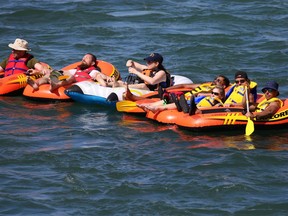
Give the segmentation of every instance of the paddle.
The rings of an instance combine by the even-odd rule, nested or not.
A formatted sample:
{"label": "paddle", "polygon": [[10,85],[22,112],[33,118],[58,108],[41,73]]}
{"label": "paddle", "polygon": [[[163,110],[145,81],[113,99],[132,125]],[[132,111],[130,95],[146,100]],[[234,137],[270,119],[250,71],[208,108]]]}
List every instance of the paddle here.
{"label": "paddle", "polygon": [[[247,121],[245,133],[246,136],[250,136],[254,131],[254,123],[249,116],[248,118],[247,116]],[[249,105],[248,92],[247,88],[246,87],[245,97],[246,95],[246,100],[247,112],[250,113],[249,109]]]}
{"label": "paddle", "polygon": [[130,110],[135,108],[136,106],[137,108],[137,103],[132,101],[126,100],[122,100],[124,101],[120,101],[116,103],[116,105],[117,111],[124,112],[130,111]]}

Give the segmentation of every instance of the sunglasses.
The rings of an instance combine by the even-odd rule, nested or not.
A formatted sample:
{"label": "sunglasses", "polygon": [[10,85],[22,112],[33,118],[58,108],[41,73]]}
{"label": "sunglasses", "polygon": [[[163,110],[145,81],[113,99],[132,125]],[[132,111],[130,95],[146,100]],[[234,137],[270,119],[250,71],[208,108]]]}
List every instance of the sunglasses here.
{"label": "sunglasses", "polygon": [[243,79],[240,79],[242,80],[235,80],[235,82],[236,84],[241,83],[241,84],[245,82],[247,80]]}
{"label": "sunglasses", "polygon": [[275,91],[272,89],[264,89],[263,93],[264,91],[264,93],[268,92],[271,93]]}
{"label": "sunglasses", "polygon": [[221,82],[222,80],[218,78],[215,78],[214,81],[217,82]]}
{"label": "sunglasses", "polygon": [[221,95],[219,94],[221,93],[215,92],[212,91],[211,94],[217,96]]}

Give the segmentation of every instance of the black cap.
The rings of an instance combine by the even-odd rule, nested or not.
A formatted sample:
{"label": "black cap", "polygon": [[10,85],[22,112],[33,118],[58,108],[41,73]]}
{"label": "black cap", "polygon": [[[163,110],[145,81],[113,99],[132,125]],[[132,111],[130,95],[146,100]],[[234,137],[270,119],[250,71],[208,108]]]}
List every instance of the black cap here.
{"label": "black cap", "polygon": [[145,61],[150,62],[159,62],[161,65],[163,61],[163,57],[158,53],[151,53],[148,57],[144,58]]}
{"label": "black cap", "polygon": [[235,80],[237,78],[241,78],[248,79],[248,76],[246,72],[242,71],[237,71],[235,74]]}

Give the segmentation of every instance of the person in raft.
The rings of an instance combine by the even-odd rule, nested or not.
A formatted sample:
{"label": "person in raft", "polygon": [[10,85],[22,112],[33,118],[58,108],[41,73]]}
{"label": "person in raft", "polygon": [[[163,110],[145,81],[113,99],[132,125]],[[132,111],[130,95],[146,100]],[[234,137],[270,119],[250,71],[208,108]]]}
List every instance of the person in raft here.
{"label": "person in raft", "polygon": [[[229,79],[225,76],[220,74],[211,82],[207,82],[199,84],[194,83],[180,84],[175,85],[164,89],[160,86],[158,89],[159,98],[163,99],[166,97],[167,100],[167,94],[170,94],[166,91],[168,90],[179,89],[183,88],[186,89],[191,89],[191,92],[189,92],[185,93],[185,99],[186,97],[188,101],[192,93],[196,98],[196,102],[198,102],[206,96],[209,96],[213,88],[218,85],[222,86],[225,90],[227,93],[232,86],[230,83]],[[125,93],[124,94],[126,100],[136,101],[141,100],[146,98],[139,96],[134,95],[130,92],[129,88],[127,88]]]}
{"label": "person in raft", "polygon": [[44,67],[43,66],[33,55],[28,53],[28,52],[32,50],[29,48],[28,43],[27,41],[23,39],[18,38],[12,43],[8,44],[8,47],[12,48],[12,52],[9,56],[9,57],[4,60],[0,63],[0,71],[1,77],[6,77],[15,74],[27,73],[34,71],[34,69],[38,73],[44,73],[48,69]]}
{"label": "person in raft", "polygon": [[190,102],[190,106],[188,106],[187,102],[184,96],[185,95],[181,93],[180,100],[175,100],[175,94],[171,93],[172,100],[175,102],[173,103],[166,104],[166,102],[160,101],[148,104],[140,104],[137,106],[147,111],[151,111],[155,113],[160,111],[177,109],[178,111],[182,111],[185,113],[189,113],[189,115],[201,113],[201,107],[222,107],[225,100],[225,91],[223,87],[219,85],[216,85],[212,90],[209,96],[204,97],[197,105],[195,103],[193,93],[191,96]]}
{"label": "person in raft", "polygon": [[[245,114],[247,117],[254,118],[257,120],[260,119],[264,119],[271,118],[283,105],[283,101],[278,98],[279,94],[278,87],[279,87],[278,83],[274,81],[269,81],[262,90],[263,94],[264,92],[265,99],[263,100],[259,103],[254,103],[250,104],[249,108],[249,112]],[[246,107],[246,99],[244,96],[243,99],[242,104],[245,109]],[[247,88],[249,94],[249,87],[248,89]]]}
{"label": "person in raft", "polygon": [[[101,71],[101,70],[97,65],[97,60],[96,56],[90,53],[88,53],[83,56],[80,66],[79,64],[76,69],[72,69],[67,71],[58,71],[54,70],[49,72],[45,74],[45,76],[35,81],[32,78],[28,79],[28,84],[32,86],[34,90],[38,90],[40,85],[48,83],[50,83],[50,90],[51,92],[60,87],[63,86],[77,82],[92,79],[98,81],[101,86],[108,86],[108,83],[111,83],[111,87],[113,81],[112,77],[107,76],[99,71]],[[68,77],[68,78],[63,80],[59,80],[58,78],[63,75],[69,76]]]}
{"label": "person in raft", "polygon": [[235,107],[237,106],[242,107],[242,102],[243,98],[245,95],[246,88],[250,89],[249,90],[248,99],[249,97],[249,103],[253,103],[256,102],[257,98],[257,83],[249,79],[247,73],[243,71],[237,71],[235,74],[235,82],[229,91],[226,95],[227,98],[224,104],[225,107]]}
{"label": "person in raft", "polygon": [[[163,63],[163,56],[158,53],[152,53],[147,57],[143,59],[146,61],[146,65],[144,65],[132,60],[127,60],[126,65],[130,74],[133,74],[137,76],[139,83],[133,84],[128,85],[133,88],[144,89],[153,91],[156,90],[160,85],[164,88],[170,87],[171,83],[171,77],[169,73],[165,68],[162,63]],[[121,81],[117,81],[114,86],[114,87],[127,85],[127,84]]]}
{"label": "person in raft", "polygon": [[169,90],[185,88],[186,89],[191,89],[191,93],[196,97],[199,94],[211,93],[212,89],[217,85],[223,86],[222,87],[226,90],[224,91],[228,91],[230,88],[231,87],[229,79],[225,76],[220,74],[211,82],[207,82],[199,84],[194,83],[184,84],[178,84],[167,88],[164,90]]}

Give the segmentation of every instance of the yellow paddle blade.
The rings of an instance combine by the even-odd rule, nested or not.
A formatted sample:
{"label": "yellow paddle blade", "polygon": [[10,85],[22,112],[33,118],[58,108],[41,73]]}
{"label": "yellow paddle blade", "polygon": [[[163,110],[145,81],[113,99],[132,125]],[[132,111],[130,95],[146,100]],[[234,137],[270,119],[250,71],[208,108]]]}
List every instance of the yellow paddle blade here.
{"label": "yellow paddle blade", "polygon": [[58,79],[59,80],[61,81],[66,79],[70,77],[67,75],[61,75],[63,76],[59,76]]}
{"label": "yellow paddle blade", "polygon": [[120,101],[116,103],[116,105],[117,111],[124,112],[128,111],[136,107],[137,107],[137,103],[132,101],[126,100],[122,100],[124,101]]}
{"label": "yellow paddle blade", "polygon": [[250,136],[254,131],[254,122],[249,118],[248,117],[247,122],[245,133],[246,136]]}

